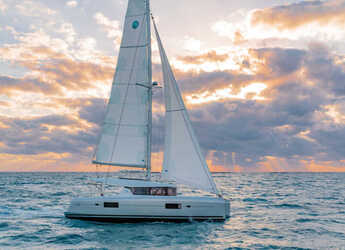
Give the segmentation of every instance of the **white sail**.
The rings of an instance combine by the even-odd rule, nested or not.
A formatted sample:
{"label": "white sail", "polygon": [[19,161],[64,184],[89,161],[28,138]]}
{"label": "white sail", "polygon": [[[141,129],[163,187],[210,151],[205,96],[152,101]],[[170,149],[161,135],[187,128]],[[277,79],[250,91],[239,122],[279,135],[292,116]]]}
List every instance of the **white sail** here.
{"label": "white sail", "polygon": [[120,50],[110,98],[99,142],[93,163],[98,164],[146,168],[150,165],[151,145],[150,137],[151,123],[151,102],[152,94],[151,84],[152,80],[151,71],[151,45],[149,1],[139,0],[129,0],[127,12],[125,20],[122,41]]}
{"label": "white sail", "polygon": [[200,147],[195,135],[186,109],[177,84],[157,30],[155,23],[154,24],[155,30],[159,48],[163,71],[164,83],[164,90],[166,109],[166,122],[164,158],[162,174],[165,178],[174,180],[178,183],[185,184],[197,188],[218,194],[219,193],[210,173],[204,157],[201,152]]}

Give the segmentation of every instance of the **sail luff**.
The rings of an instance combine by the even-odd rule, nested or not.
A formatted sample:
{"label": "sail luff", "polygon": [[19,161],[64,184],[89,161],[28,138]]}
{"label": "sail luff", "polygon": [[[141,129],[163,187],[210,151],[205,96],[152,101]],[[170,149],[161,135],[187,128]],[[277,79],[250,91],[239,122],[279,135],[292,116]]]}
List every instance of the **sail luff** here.
{"label": "sail luff", "polygon": [[[219,192],[214,182],[209,170],[205,159],[201,152],[201,150],[193,129],[179,89],[158,32],[154,19],[152,18],[159,49],[162,64],[164,81],[165,100],[166,104],[166,122],[165,143],[165,147],[163,167],[162,175],[168,178],[172,178],[178,182],[184,184],[197,188],[206,190],[219,195]],[[187,168],[192,168],[188,172]]]}

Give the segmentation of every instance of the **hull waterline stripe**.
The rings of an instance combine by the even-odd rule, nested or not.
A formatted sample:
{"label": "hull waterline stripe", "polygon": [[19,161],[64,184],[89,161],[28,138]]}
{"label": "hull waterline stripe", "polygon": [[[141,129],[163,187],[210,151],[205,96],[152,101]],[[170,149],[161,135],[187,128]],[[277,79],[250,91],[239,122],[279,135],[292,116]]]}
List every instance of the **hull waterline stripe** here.
{"label": "hull waterline stripe", "polygon": [[224,220],[226,218],[222,216],[168,216],[160,215],[162,216],[142,215],[105,215],[85,214],[79,214],[67,213],[66,211],[65,216],[68,218],[105,218],[124,219],[129,219],[133,218],[140,219],[140,218],[145,219],[207,219],[220,219]]}

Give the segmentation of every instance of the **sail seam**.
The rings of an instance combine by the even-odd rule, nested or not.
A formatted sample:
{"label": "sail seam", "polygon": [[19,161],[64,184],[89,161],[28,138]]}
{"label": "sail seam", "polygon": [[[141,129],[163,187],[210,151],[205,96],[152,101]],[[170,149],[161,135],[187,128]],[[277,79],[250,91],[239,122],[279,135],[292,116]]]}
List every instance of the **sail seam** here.
{"label": "sail seam", "polygon": [[126,17],[132,17],[145,16],[147,15],[147,12],[144,12],[139,14],[133,15],[126,15]]}
{"label": "sail seam", "polygon": [[146,127],[147,125],[148,124],[140,125],[125,124],[121,123],[122,124],[118,123],[111,123],[105,122],[104,124],[116,126],[120,126],[133,127],[140,127],[138,128],[142,127]]}
{"label": "sail seam", "polygon": [[120,46],[120,48],[136,48],[147,47],[148,46],[147,42],[146,44],[140,45],[126,46]]}
{"label": "sail seam", "polygon": [[116,126],[123,126],[132,127],[136,127],[140,128],[145,127],[148,125],[146,124],[138,125],[126,124],[120,123],[122,124],[118,123],[111,123],[105,122],[104,124]]}
{"label": "sail seam", "polygon": [[178,109],[166,110],[166,112],[176,112],[185,110],[185,108],[181,108],[183,109]]}
{"label": "sail seam", "polygon": [[132,86],[138,86],[136,85],[143,86],[141,85],[146,86],[148,87],[149,86],[145,85],[145,83],[116,83],[117,86],[129,86],[127,85]]}

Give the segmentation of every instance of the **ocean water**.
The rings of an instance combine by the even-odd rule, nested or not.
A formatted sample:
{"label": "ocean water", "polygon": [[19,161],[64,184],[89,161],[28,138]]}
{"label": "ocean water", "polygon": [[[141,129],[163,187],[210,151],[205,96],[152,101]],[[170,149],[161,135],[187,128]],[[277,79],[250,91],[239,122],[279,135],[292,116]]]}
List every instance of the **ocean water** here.
{"label": "ocean water", "polygon": [[72,198],[78,196],[87,196],[94,192],[94,187],[85,184],[88,178],[94,175],[89,173],[0,173],[0,249],[163,249],[345,249],[345,173],[265,173],[246,174],[238,173],[214,174],[215,180],[227,199],[231,199],[231,218],[225,222],[160,223],[118,224],[97,223],[66,219],[63,214]]}

